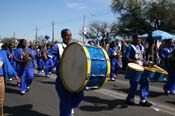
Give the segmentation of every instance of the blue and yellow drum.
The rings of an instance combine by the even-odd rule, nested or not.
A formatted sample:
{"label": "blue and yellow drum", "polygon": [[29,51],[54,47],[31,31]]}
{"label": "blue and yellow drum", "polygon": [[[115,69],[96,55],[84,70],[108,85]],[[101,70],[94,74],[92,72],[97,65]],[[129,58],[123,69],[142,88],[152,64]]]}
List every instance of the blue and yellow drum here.
{"label": "blue and yellow drum", "polygon": [[140,80],[142,74],[144,70],[144,69],[141,65],[134,63],[128,63],[128,64],[125,74],[125,78],[127,79]]}
{"label": "blue and yellow drum", "polygon": [[78,92],[84,89],[86,88],[84,87],[91,87],[96,86],[101,87],[104,83],[108,81],[110,74],[110,69],[111,71],[110,65],[110,61],[108,55],[104,49],[98,46],[84,45],[78,42],[74,42],[70,44],[69,44],[65,50],[64,49],[63,55],[61,59],[60,68],[61,79],[66,89],[71,92]]}

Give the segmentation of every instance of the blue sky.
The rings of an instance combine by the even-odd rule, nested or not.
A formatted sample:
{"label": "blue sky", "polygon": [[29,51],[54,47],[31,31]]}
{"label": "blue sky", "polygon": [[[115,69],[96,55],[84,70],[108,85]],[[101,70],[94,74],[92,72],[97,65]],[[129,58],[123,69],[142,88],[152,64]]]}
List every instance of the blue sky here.
{"label": "blue sky", "polygon": [[82,39],[79,34],[80,30],[82,29],[83,23],[83,16],[87,17],[86,18],[86,25],[95,20],[96,21],[103,21],[111,23],[115,20],[116,20],[115,16],[111,10],[110,3],[111,5],[111,0],[0,0],[0,34],[1,38],[6,37],[13,37],[14,31],[17,38],[24,38],[28,40],[34,40],[35,38],[35,31],[36,25],[38,28],[38,36],[42,35],[46,35],[46,34],[51,36],[52,22],[54,19],[55,23],[55,39],[59,40],[60,38],[60,33],[61,29],[66,28],[68,28],[72,30],[73,38],[78,38],[76,39],[82,40]]}

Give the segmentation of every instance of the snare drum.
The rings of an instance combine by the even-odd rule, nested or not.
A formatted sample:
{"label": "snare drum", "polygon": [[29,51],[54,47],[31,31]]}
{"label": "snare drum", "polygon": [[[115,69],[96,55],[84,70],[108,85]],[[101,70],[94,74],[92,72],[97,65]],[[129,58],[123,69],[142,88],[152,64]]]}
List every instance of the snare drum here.
{"label": "snare drum", "polygon": [[86,45],[81,45],[83,44],[76,42],[72,42],[74,43],[69,44],[65,50],[64,49],[63,55],[61,59],[60,69],[61,77],[63,84],[68,91],[73,92],[78,92],[82,90],[86,87],[91,87],[96,86],[100,87],[109,79],[111,67],[110,69],[110,61],[108,55],[104,49],[98,46]]}
{"label": "snare drum", "polygon": [[125,78],[127,79],[131,78],[129,79],[140,80],[142,74],[144,70],[144,69],[141,65],[134,63],[128,63],[127,70],[126,68]]}

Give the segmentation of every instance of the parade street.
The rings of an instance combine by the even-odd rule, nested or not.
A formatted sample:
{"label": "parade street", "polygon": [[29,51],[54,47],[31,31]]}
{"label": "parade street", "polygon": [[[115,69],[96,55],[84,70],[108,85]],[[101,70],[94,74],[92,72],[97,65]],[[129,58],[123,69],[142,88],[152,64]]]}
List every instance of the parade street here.
{"label": "parade street", "polygon": [[[134,106],[125,106],[124,102],[128,93],[129,83],[127,79],[124,79],[124,74],[120,74],[115,81],[110,81],[105,85],[99,89],[93,90],[85,91],[85,98],[81,103],[79,108],[75,110],[75,116],[141,116],[175,116],[175,95],[164,95],[163,88],[164,82],[150,82],[150,90],[149,101],[153,103],[153,107],[143,107],[138,105]],[[55,78],[57,77],[53,73],[50,78],[45,78],[43,75],[45,74],[38,75],[36,74],[30,90],[29,92],[22,96],[19,93],[19,89],[16,85],[16,81],[8,82],[8,85],[6,87],[5,99],[4,108],[4,112],[5,116],[58,116],[59,112],[59,100],[57,94],[55,90]],[[139,98],[139,90],[135,99],[136,103],[138,104],[140,99]]]}

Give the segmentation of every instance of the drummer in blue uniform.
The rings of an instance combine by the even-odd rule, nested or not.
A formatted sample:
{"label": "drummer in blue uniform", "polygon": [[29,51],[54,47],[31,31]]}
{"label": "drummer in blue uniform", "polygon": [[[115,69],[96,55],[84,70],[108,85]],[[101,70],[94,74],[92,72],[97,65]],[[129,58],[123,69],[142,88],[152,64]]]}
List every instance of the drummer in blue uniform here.
{"label": "drummer in blue uniform", "polygon": [[3,116],[3,110],[4,96],[5,92],[4,94],[5,89],[3,88],[5,88],[4,83],[5,79],[4,81],[4,76],[7,72],[8,75],[15,77],[18,81],[19,79],[16,72],[15,72],[10,63],[8,60],[7,56],[5,54],[1,49],[0,51],[0,116]]}
{"label": "drummer in blue uniform", "polygon": [[20,83],[20,91],[21,95],[24,95],[30,88],[30,86],[34,78],[34,66],[33,62],[34,56],[33,52],[29,49],[27,49],[27,41],[25,39],[21,39],[14,53],[14,57],[16,61],[16,70],[21,80]]}
{"label": "drummer in blue uniform", "polygon": [[120,68],[120,64],[118,60],[119,54],[118,55],[119,51],[118,53],[119,50],[119,46],[117,46],[116,41],[115,39],[111,38],[110,44],[110,48],[108,50],[108,54],[110,59],[111,65],[111,70],[110,79],[111,81],[115,81],[115,77],[118,75]]}
{"label": "drummer in blue uniform", "polygon": [[166,84],[165,84],[163,88],[166,95],[167,94],[174,94],[175,96],[175,66],[173,66],[174,64],[174,62],[170,62],[171,59],[175,57],[172,56],[175,54],[175,45],[173,43],[172,39],[167,39],[169,40],[165,40],[165,46],[166,47],[162,48],[160,55],[160,57],[161,57],[163,61],[163,65],[164,69],[168,72],[168,76],[167,80],[168,79]]}
{"label": "drummer in blue uniform", "polygon": [[57,73],[56,86],[56,90],[58,94],[60,101],[60,116],[69,116],[73,115],[73,108],[78,107],[84,96],[84,95],[83,91],[77,92],[72,93],[67,90],[63,85],[62,81],[61,81],[59,69],[60,59],[64,50],[66,47],[70,42],[72,38],[72,35],[70,30],[68,29],[63,29],[61,32],[61,36],[63,40],[62,43],[55,44],[51,49],[50,52],[53,56],[57,56],[58,57],[57,68],[56,66]]}
{"label": "drummer in blue uniform", "polygon": [[[147,98],[149,93],[148,91],[149,87],[148,80],[147,78],[142,76],[142,73],[139,74],[141,75],[135,75],[140,77],[131,77],[131,75],[129,75],[130,77],[129,76],[130,82],[130,86],[129,90],[128,95],[125,102],[128,105],[135,105],[134,97],[136,93],[138,85],[140,84],[140,88],[141,92],[140,96],[140,100],[139,104],[142,106],[150,107],[152,105],[151,103],[147,101]],[[129,46],[128,47],[126,51],[125,57],[126,57],[129,64],[129,62],[136,63],[142,65],[143,65],[144,49],[142,45],[141,44],[141,40],[139,35],[135,34],[134,36],[133,34],[133,43]]]}

